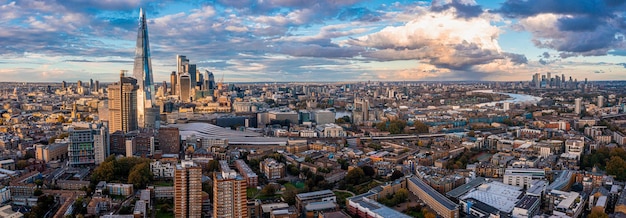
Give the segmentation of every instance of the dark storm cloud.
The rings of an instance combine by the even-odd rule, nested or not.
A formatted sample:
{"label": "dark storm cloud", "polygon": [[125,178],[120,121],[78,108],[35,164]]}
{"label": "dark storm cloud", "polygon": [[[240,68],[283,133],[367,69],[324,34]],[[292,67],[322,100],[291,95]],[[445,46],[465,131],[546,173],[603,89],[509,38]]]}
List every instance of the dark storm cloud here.
{"label": "dark storm cloud", "polygon": [[564,31],[572,31],[576,32],[587,31],[594,31],[599,26],[605,25],[605,21],[597,18],[586,16],[582,16],[578,17],[570,17],[572,18],[566,17],[560,18],[558,21],[558,26],[559,30]]}
{"label": "dark storm cloud", "polygon": [[589,15],[599,17],[611,17],[616,8],[623,4],[610,5],[602,0],[578,0],[574,1],[570,0],[508,0],[502,4],[501,8],[495,11],[510,17],[525,17],[532,16],[543,13],[568,14],[577,15]]}

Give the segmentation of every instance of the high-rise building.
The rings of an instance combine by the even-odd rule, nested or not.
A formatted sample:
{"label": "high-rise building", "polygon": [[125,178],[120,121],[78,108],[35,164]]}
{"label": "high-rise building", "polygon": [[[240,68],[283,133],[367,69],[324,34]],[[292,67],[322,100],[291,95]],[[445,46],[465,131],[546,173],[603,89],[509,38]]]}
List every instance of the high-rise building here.
{"label": "high-rise building", "polygon": [[574,112],[577,114],[580,114],[581,112],[581,110],[582,98],[576,98],[575,101],[575,108]]}
{"label": "high-rise building", "polygon": [[601,108],[604,107],[604,96],[601,96],[601,95],[597,97],[597,106]]}
{"label": "high-rise building", "polygon": [[120,130],[124,132],[135,130],[138,128],[137,117],[137,80],[130,77],[125,77],[124,72],[126,71],[121,71],[119,82],[112,84],[108,86],[108,92],[109,120],[109,129],[110,133]]}
{"label": "high-rise building", "polygon": [[[202,185],[201,181],[202,175],[202,168],[197,166],[191,161],[183,161],[176,166],[174,177],[174,213],[175,217],[201,217],[202,211]],[[244,195],[245,193],[245,186],[244,188]]]}
{"label": "high-rise building", "polygon": [[205,70],[205,75],[206,73],[205,79],[206,77],[206,82],[207,84],[205,86],[207,90],[214,90],[215,88],[215,79],[213,73],[207,70]]}
{"label": "high-rise building", "polygon": [[166,95],[168,87],[167,82],[168,81],[163,81],[162,84],[162,89],[163,93],[162,93],[164,97]]}
{"label": "high-rise building", "polygon": [[175,95],[177,94],[176,89],[177,91],[177,76],[176,71],[172,71],[171,75],[170,76],[170,84],[171,82],[170,93],[171,95]]}
{"label": "high-rise building", "polygon": [[155,125],[156,119],[152,109],[155,103],[155,93],[156,95],[153,79],[153,75],[151,63],[151,57],[149,45],[147,22],[146,23],[145,13],[141,8],[140,12],[139,23],[134,64],[133,74],[136,79],[138,84],[137,99],[137,120],[139,126],[145,128],[154,127]]}
{"label": "high-rise building", "polygon": [[95,154],[94,143],[95,141],[102,142],[108,138],[106,127],[101,124],[83,123],[77,123],[72,125],[69,129],[68,164],[72,167],[76,167],[87,166],[95,164]]}
{"label": "high-rise building", "polygon": [[183,73],[180,77],[179,85],[180,87],[180,99],[184,102],[190,102],[191,94],[191,79],[188,73]]}
{"label": "high-rise building", "polygon": [[109,133],[107,128],[105,127],[106,128],[101,128],[96,131],[100,131],[94,137],[94,156],[95,164],[98,165],[102,163],[109,156],[110,152],[110,146]]}
{"label": "high-rise building", "polygon": [[66,81],[62,81],[62,87],[61,87],[63,90],[64,92],[67,87],[67,82]]}
{"label": "high-rise building", "polygon": [[100,86],[98,79],[97,81],[96,79],[95,84],[94,91],[99,92]]}
{"label": "high-rise building", "polygon": [[196,64],[189,64],[188,67],[189,67],[187,73],[189,74],[190,78],[191,89],[195,89],[197,84],[198,78],[195,76],[197,75]]}
{"label": "high-rise building", "polygon": [[213,183],[213,218],[230,218],[247,217],[246,180],[229,167],[227,161],[219,161],[221,172],[214,174]]}

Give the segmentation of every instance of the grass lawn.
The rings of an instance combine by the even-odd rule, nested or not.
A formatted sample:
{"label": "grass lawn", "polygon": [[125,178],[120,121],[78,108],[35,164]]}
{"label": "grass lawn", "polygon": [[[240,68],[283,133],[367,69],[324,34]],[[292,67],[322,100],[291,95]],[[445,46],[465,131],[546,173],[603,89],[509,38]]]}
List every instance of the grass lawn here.
{"label": "grass lawn", "polygon": [[162,206],[166,206],[171,209],[169,209],[170,210],[172,210],[171,205],[173,204],[166,203],[156,204],[156,213],[155,217],[158,218],[174,218],[174,216],[173,211],[167,211],[169,210],[168,209],[164,210],[160,210],[164,207]]}
{"label": "grass lawn", "polygon": [[260,191],[256,188],[250,187],[252,188],[247,188],[246,190],[247,198],[254,198],[257,193]]}
{"label": "grass lawn", "polygon": [[157,210],[156,216],[154,217],[159,218],[174,218],[174,214],[171,212],[161,212],[161,210]]}
{"label": "grass lawn", "polygon": [[290,183],[285,183],[284,185],[286,189],[295,189],[300,190],[304,188],[305,186],[306,185],[302,182],[292,183],[288,182]]}
{"label": "grass lawn", "polygon": [[354,196],[352,194],[345,192],[339,192],[335,191],[334,193],[335,193],[337,200],[340,206],[344,207],[346,203],[346,198]]}

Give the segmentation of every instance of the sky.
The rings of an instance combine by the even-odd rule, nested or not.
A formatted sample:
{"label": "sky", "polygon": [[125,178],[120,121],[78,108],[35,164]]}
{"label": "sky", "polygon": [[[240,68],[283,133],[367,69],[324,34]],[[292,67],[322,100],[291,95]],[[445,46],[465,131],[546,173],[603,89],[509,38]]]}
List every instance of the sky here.
{"label": "sky", "polygon": [[146,12],[155,84],[169,80],[170,73],[176,69],[176,55],[184,55],[202,71],[207,70],[227,82],[359,81],[529,81],[535,73],[570,76],[579,80],[623,80],[626,73],[626,2],[622,0],[475,0],[390,1],[378,0],[180,0],[176,1],[136,0],[0,0],[0,81],[38,82],[85,81],[91,79],[109,82],[118,80],[120,70],[132,71],[140,7]]}

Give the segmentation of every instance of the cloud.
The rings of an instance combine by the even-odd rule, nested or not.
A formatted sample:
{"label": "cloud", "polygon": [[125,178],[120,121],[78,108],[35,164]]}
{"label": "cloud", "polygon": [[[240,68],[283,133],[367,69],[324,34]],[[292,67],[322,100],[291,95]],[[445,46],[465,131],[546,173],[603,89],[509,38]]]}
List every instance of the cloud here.
{"label": "cloud", "polygon": [[606,73],[602,70],[595,70],[594,73],[597,74],[601,74]]}
{"label": "cloud", "polygon": [[501,32],[499,28],[491,24],[493,17],[488,16],[471,18],[459,18],[455,9],[449,8],[445,10],[437,10],[420,14],[412,20],[401,26],[387,27],[375,33],[348,40],[344,43],[356,46],[361,46],[367,48],[361,55],[378,61],[409,60],[420,60],[420,64],[425,64],[446,70],[441,72],[459,71],[474,74],[475,66],[488,64],[500,59],[512,65],[528,63],[528,59],[524,55],[502,52],[497,40]]}
{"label": "cloud", "polygon": [[532,41],[537,47],[554,49],[558,51],[561,58],[566,58],[576,56],[599,56],[608,54],[610,50],[625,47],[624,34],[624,2],[612,1],[586,0],[577,1],[561,0],[548,1],[538,0],[508,0],[496,11],[507,17],[515,18],[520,21],[513,28],[517,30],[530,32],[533,36]]}
{"label": "cloud", "polygon": [[484,12],[481,6],[476,4],[473,0],[434,0],[432,3],[431,10],[437,12],[445,11],[451,8],[454,8],[456,12],[456,16],[459,18],[472,18],[480,16]]}

